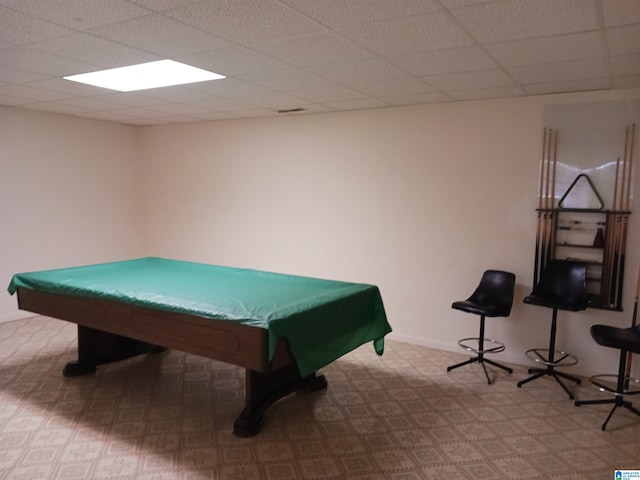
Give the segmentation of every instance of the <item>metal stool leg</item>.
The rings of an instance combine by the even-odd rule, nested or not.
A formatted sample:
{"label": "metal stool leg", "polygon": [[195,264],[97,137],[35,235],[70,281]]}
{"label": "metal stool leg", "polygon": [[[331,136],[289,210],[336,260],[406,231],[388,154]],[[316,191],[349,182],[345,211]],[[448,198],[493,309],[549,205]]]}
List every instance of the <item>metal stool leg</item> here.
{"label": "metal stool leg", "polygon": [[489,385],[491,384],[491,379],[485,365],[485,362],[500,368],[512,374],[513,369],[483,357],[485,353],[497,353],[502,351],[505,349],[504,345],[494,340],[486,340],[488,342],[496,344],[497,346],[493,348],[485,349],[485,341],[484,335],[485,327],[485,316],[481,314],[480,325],[480,330],[478,339],[478,348],[476,349],[466,346],[463,342],[470,340],[476,340],[469,338],[460,340],[458,343],[468,351],[474,352],[478,355],[463,362],[447,367],[447,372],[448,372],[454,369],[468,364],[477,362],[481,364]]}
{"label": "metal stool leg", "polygon": [[571,355],[561,351],[562,356],[558,359],[555,359],[555,348],[557,319],[557,309],[553,308],[548,358],[544,358],[535,348],[526,353],[533,352],[539,357],[539,362],[545,364],[547,368],[530,368],[527,372],[535,374],[530,377],[517,383],[517,386],[520,388],[525,384],[544,376],[548,375],[553,377],[568,395],[570,399],[574,399],[573,394],[561,380],[560,378],[564,378],[580,384],[581,380],[577,377],[569,375],[565,373],[556,371],[555,367],[568,358],[574,358],[575,362],[570,365],[577,363],[577,359]]}
{"label": "metal stool leg", "polygon": [[598,377],[603,377],[603,375],[597,375],[592,378],[592,382],[602,390],[612,392],[616,396],[610,399],[580,400],[574,402],[575,406],[603,404],[613,404],[613,406],[601,427],[604,432],[607,425],[617,408],[622,407],[627,409],[636,415],[640,416],[640,410],[633,407],[632,402],[624,400],[624,395],[640,394],[640,391],[631,392],[627,390],[629,384],[629,380],[626,376],[625,370],[626,370],[627,351],[621,350],[616,386],[615,390],[606,387],[597,380]]}

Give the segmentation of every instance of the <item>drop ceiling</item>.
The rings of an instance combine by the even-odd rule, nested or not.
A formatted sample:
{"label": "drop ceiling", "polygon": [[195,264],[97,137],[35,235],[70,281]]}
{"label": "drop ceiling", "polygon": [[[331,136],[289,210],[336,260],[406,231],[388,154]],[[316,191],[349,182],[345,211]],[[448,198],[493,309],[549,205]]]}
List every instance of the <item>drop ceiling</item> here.
{"label": "drop ceiling", "polygon": [[[0,0],[0,105],[30,109],[136,125],[157,124],[312,113],[592,90],[640,88],[640,0],[204,0]],[[226,75],[226,79],[127,93],[122,93],[62,80],[64,76],[168,58]]]}

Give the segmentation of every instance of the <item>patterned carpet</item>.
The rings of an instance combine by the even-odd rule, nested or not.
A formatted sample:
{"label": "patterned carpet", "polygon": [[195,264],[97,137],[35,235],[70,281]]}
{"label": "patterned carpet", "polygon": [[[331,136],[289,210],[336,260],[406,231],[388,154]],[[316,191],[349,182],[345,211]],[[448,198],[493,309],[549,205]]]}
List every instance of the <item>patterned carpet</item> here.
{"label": "patterned carpet", "polygon": [[[552,379],[540,379],[519,389],[515,383],[527,376],[526,366],[516,366],[513,375],[491,367],[494,385],[488,386],[481,368],[477,363],[446,373],[446,366],[465,359],[465,355],[389,341],[384,356],[378,358],[368,344],[322,370],[330,384],[325,392],[293,395],[270,407],[262,434],[246,440],[231,435],[233,421],[243,407],[244,372],[239,368],[174,351],[149,355],[100,368],[96,375],[69,379],[60,374],[65,363],[75,358],[75,326],[65,322],[40,317],[0,324],[0,480],[98,480],[179,480],[392,479],[556,479],[561,480],[614,479],[614,469],[640,469],[640,419],[619,408],[605,433],[600,430],[609,406],[575,406]],[[587,382],[574,390],[578,398],[594,398],[600,394]]]}

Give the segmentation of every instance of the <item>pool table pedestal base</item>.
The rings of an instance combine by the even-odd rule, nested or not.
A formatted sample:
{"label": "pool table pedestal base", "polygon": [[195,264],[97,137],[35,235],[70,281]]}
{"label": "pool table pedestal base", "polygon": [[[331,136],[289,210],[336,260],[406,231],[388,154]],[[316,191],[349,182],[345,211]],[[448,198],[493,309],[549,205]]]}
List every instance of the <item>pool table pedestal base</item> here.
{"label": "pool table pedestal base", "polygon": [[295,365],[291,364],[277,370],[265,373],[246,369],[246,388],[245,407],[241,414],[234,423],[233,433],[240,437],[250,437],[256,435],[262,427],[264,412],[278,400],[294,392],[314,392],[327,388],[327,382],[324,376],[315,374],[302,378]]}
{"label": "pool table pedestal base", "polygon": [[78,359],[67,363],[63,370],[63,376],[68,377],[73,377],[95,373],[98,366],[123,360],[146,353],[159,353],[167,349],[149,343],[79,325],[77,331],[77,343]]}
{"label": "pool table pedestal base", "polygon": [[[245,399],[245,407],[234,423],[233,432],[238,437],[250,437],[258,434],[262,427],[265,411],[278,400],[295,392],[314,392],[327,388],[327,382],[324,376],[315,374],[302,378],[294,363],[289,363],[274,370],[263,372],[246,368]],[[73,377],[95,373],[98,366],[124,360],[141,354],[163,352],[166,348],[142,341],[80,325],[78,325],[77,345],[78,349],[78,359],[66,364],[63,370],[64,377]]]}

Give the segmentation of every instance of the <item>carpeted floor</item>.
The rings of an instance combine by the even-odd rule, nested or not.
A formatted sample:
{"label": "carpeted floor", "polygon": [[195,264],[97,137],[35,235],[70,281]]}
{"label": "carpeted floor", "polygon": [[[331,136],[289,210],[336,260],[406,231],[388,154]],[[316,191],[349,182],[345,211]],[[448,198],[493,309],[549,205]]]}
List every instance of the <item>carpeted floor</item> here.
{"label": "carpeted floor", "polygon": [[[96,375],[69,379],[60,375],[65,362],[75,359],[75,325],[38,316],[30,319],[0,324],[0,480],[74,480],[115,479],[173,480],[398,479],[554,479],[563,480],[614,479],[614,469],[640,469],[640,419],[619,408],[605,433],[599,429],[609,411],[609,406],[576,406],[552,379],[544,378],[517,389],[516,382],[527,377],[526,366],[516,366],[513,375],[491,368],[494,384],[489,387],[479,364],[468,366],[446,373],[446,366],[464,360],[466,356],[387,340],[385,355],[377,357],[370,344],[362,347],[322,370],[330,383],[327,391],[289,396],[269,409],[262,434],[246,440],[231,435],[233,422],[242,408],[244,389],[243,369],[175,351],[144,356],[100,368]],[[573,390],[578,398],[595,398],[602,395],[587,381]]]}

